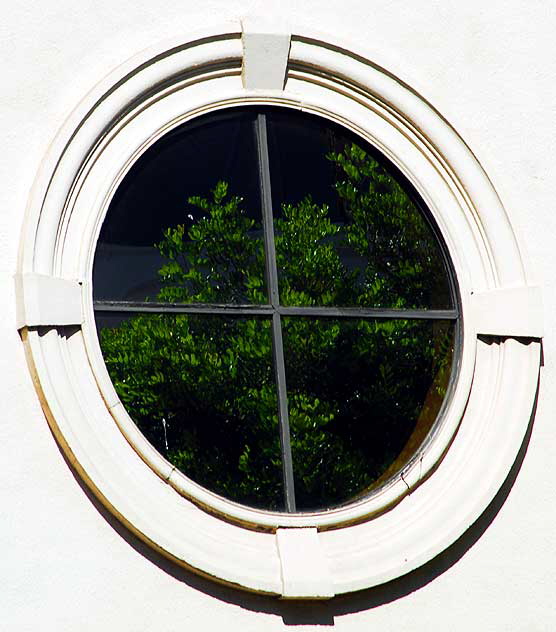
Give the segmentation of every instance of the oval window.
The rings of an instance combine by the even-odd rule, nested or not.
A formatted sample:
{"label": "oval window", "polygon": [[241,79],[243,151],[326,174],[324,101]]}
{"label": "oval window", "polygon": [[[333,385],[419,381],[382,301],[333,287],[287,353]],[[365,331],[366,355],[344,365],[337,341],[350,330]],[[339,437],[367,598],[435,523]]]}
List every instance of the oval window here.
{"label": "oval window", "polygon": [[452,385],[459,334],[457,287],[443,245],[424,204],[408,181],[379,151],[344,128],[313,115],[282,108],[239,107],[203,116],[174,129],[148,149],[129,171],[114,195],[101,231],[94,262],[93,285],[97,330],[107,368],[119,397],[141,432],[170,463],[195,482],[232,501],[265,510],[293,512],[322,511],[358,501],[401,474],[435,432]]}

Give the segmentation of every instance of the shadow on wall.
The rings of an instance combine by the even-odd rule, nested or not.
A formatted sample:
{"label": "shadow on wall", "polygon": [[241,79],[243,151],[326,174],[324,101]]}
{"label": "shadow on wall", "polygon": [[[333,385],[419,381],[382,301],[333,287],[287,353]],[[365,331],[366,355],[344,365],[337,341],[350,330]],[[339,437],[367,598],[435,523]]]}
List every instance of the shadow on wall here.
{"label": "shadow on wall", "polygon": [[537,403],[536,399],[526,433],[516,460],[502,486],[488,507],[471,527],[453,544],[429,562],[406,575],[382,585],[347,595],[339,596],[327,601],[292,602],[245,592],[217,584],[179,567],[150,548],[129,531],[101,505],[74,471],[74,476],[85,493],[99,512],[120,536],[145,558],[171,576],[195,590],[199,590],[220,600],[249,610],[281,617],[285,625],[311,625],[334,626],[334,617],[371,609],[401,598],[428,584],[455,564],[477,541],[487,529],[496,516],[506,500],[518,475],[529,445]]}

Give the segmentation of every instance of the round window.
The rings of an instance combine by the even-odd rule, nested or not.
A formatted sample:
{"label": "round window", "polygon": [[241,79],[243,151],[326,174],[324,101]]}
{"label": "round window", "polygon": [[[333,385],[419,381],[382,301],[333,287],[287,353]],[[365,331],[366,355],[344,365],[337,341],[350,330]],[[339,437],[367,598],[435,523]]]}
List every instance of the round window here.
{"label": "round window", "polygon": [[52,431],[68,460],[102,505],[145,543],[179,565],[232,586],[286,598],[325,598],[390,581],[429,561],[457,539],[492,501],[516,459],[533,409],[539,370],[542,311],[540,291],[528,283],[529,272],[510,221],[489,179],[466,144],[440,114],[404,82],[337,42],[323,41],[321,34],[269,32],[258,25],[227,25],[161,44],[141,53],[97,85],[67,121],[42,164],[29,201],[17,273],[18,322],[37,392]]}
{"label": "round window", "polygon": [[378,150],[340,126],[292,109],[243,107],[201,116],[178,127],[151,146],[133,166],[116,191],[101,230],[94,263],[93,288],[97,328],[106,365],[122,403],[143,434],[172,465],[199,484],[228,499],[256,508],[291,512],[329,509],[364,498],[400,472],[423,446],[441,412],[452,374],[458,313],[452,276],[440,241],[420,198],[399,171]]}

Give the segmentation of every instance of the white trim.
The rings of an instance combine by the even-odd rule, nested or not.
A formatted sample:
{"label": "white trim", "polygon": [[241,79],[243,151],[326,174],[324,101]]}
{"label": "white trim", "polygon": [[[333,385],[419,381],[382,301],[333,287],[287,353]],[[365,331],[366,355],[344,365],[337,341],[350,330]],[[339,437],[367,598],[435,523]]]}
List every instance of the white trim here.
{"label": "white trim", "polygon": [[539,287],[498,288],[487,292],[473,293],[472,298],[473,317],[476,323],[477,333],[484,334],[541,338],[543,334],[542,310],[542,295]]}
{"label": "white trim", "polygon": [[[360,56],[331,45],[328,37],[292,35],[285,87],[276,78],[284,63],[285,32],[250,43],[277,44],[283,53],[271,58],[272,87],[264,90],[261,81],[247,68],[251,54],[248,31],[242,45],[241,30],[236,23],[180,41],[172,39],[138,55],[101,82],[69,119],[42,165],[30,201],[20,255],[19,274],[43,275],[60,279],[82,279],[83,324],[79,330],[22,331],[35,379],[50,424],[65,453],[99,500],[139,537],[172,560],[199,573],[245,589],[293,597],[319,597],[362,589],[399,576],[432,558],[459,537],[487,506],[507,475],[522,442],[533,405],[540,361],[541,308],[537,291],[525,291],[530,309],[520,309],[524,294],[507,288],[527,288],[527,269],[508,218],[486,174],[460,137],[434,109],[401,81]],[[126,173],[140,155],[170,129],[205,112],[246,104],[297,108],[343,124],[384,152],[415,186],[434,216],[456,270],[463,317],[463,347],[459,355],[458,378],[438,426],[402,473],[365,500],[330,512],[292,515],[258,511],[232,503],[196,485],[168,463],[138,431],[117,397],[102,359],[94,323],[90,280],[97,238],[111,197]],[[311,540],[306,559],[326,560],[334,586],[331,592],[316,563],[313,575],[305,578],[290,553],[304,537]],[[30,318],[29,311],[50,301],[27,299],[25,283],[17,283],[22,325],[32,328],[51,319],[64,326],[58,314]],[[489,342],[476,337],[491,330],[510,337]],[[527,335],[530,340],[514,340],[514,335]]]}
{"label": "white trim", "polygon": [[290,42],[290,33],[283,31],[277,30],[276,25],[266,25],[258,21],[244,20],[242,24],[243,62],[242,76],[243,84],[246,89],[265,90],[282,90],[285,84]]}
{"label": "white trim", "polygon": [[82,289],[80,281],[57,278],[39,274],[20,274],[15,276],[17,304],[17,328],[41,326],[52,326],[81,325],[83,321],[82,296]]}
{"label": "white trim", "polygon": [[280,561],[282,584],[282,598],[293,599],[313,598],[326,599],[334,596],[333,583],[325,556],[316,528],[301,528],[297,529],[278,529],[276,533],[276,540]]}

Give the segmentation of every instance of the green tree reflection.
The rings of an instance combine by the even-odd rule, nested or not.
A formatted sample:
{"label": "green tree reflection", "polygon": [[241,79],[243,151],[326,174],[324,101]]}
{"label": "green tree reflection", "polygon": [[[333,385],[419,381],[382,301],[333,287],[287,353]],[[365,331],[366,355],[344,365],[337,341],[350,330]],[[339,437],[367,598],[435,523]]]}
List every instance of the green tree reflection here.
{"label": "green tree reflection", "polygon": [[[237,502],[272,509],[282,508],[281,465],[270,321],[264,317],[137,314],[114,328],[102,329],[100,339],[107,367],[121,400],[141,431],[175,466],[200,484]],[[317,509],[344,503],[368,491],[401,465],[419,445],[434,421],[445,393],[451,364],[453,327],[448,321],[377,320],[288,317],[282,319],[290,422],[297,500],[299,509]],[[338,207],[333,213],[307,196],[296,204],[284,205],[274,227],[281,304],[292,306],[448,307],[449,287],[439,248],[425,219],[399,184],[378,162],[355,144],[327,156],[335,170]],[[267,304],[263,228],[242,211],[242,199],[228,195],[227,183],[219,182],[209,197],[193,197],[189,201],[203,216],[187,228],[183,225],[168,228],[157,247],[167,262],[159,271],[162,283],[158,302]]]}

